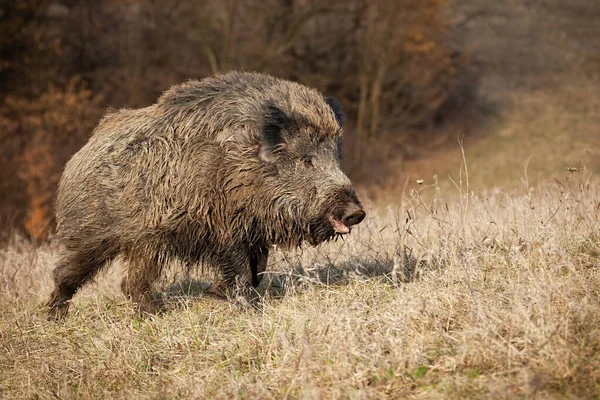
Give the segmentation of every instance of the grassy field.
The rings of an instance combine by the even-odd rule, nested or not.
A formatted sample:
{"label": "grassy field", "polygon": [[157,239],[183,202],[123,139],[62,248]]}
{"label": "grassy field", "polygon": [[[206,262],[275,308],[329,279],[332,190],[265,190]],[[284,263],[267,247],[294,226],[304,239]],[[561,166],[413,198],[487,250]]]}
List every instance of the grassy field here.
{"label": "grassy field", "polygon": [[35,246],[18,238],[0,252],[0,398],[121,398],[126,399],[199,398],[599,398],[600,392],[600,186],[583,172],[563,173],[551,184],[512,192],[467,193],[465,174],[448,203],[436,187],[421,188],[422,192],[434,191],[433,200],[425,202],[418,191],[412,191],[385,210],[371,210],[367,219],[348,238],[322,247],[274,253],[261,289],[265,296],[258,308],[248,310],[205,294],[205,273],[169,276],[162,285],[169,309],[162,315],[140,319],[118,290],[121,271],[119,262],[75,297],[69,317],[62,323],[47,322],[42,304],[51,289],[50,274],[57,250],[50,245]]}

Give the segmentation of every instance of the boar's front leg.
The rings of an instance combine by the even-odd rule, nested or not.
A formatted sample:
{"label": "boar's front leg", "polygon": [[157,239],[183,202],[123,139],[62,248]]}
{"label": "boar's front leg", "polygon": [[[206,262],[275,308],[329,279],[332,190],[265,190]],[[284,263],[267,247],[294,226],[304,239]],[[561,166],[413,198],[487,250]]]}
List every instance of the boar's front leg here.
{"label": "boar's front leg", "polygon": [[250,257],[250,266],[252,277],[252,285],[255,289],[259,285],[262,280],[263,276],[262,274],[265,272],[267,264],[269,250],[268,247],[258,247],[251,250]]}
{"label": "boar's front leg", "polygon": [[[256,292],[252,289],[257,287],[262,279],[262,274],[266,269],[268,254],[268,247],[264,246],[256,246],[244,251],[243,247],[239,247],[232,251],[228,252],[231,257],[221,262],[224,282],[220,282],[210,287],[209,292],[223,296],[243,298],[252,302],[255,298]],[[222,290],[225,286],[225,291]]]}

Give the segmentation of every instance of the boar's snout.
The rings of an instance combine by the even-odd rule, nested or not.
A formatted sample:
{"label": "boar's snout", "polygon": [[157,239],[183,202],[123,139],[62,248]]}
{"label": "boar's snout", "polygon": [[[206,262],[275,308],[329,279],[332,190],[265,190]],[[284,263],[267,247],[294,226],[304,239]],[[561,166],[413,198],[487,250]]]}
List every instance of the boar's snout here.
{"label": "boar's snout", "polygon": [[354,203],[349,209],[347,209],[345,214],[342,218],[342,223],[349,228],[360,223],[364,218],[366,214],[364,210]]}
{"label": "boar's snout", "polygon": [[350,203],[346,208],[342,214],[341,218],[335,218],[332,214],[330,217],[330,222],[335,232],[339,234],[348,234],[351,230],[352,226],[359,224],[364,218],[367,215],[360,205],[356,203]]}

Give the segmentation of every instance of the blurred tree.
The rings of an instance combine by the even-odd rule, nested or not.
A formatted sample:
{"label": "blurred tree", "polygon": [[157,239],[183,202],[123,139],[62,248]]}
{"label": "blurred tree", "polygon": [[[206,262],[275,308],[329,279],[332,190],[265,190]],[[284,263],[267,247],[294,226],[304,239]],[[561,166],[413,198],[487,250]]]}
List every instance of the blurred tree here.
{"label": "blurred tree", "polygon": [[48,0],[1,0],[0,5],[0,90],[4,92],[35,93],[49,76],[56,68],[53,57],[59,51],[57,42],[51,39],[47,15]]}
{"label": "blurred tree", "polygon": [[355,157],[360,157],[360,143],[369,138],[376,136],[381,130],[400,127],[425,125],[434,120],[436,114],[448,99],[456,84],[462,60],[455,56],[448,40],[448,26],[442,18],[442,10],[445,0],[400,1],[366,0],[362,10],[361,27],[357,31],[358,38],[356,47],[359,61],[357,76],[359,98],[356,113],[356,127],[357,141]]}

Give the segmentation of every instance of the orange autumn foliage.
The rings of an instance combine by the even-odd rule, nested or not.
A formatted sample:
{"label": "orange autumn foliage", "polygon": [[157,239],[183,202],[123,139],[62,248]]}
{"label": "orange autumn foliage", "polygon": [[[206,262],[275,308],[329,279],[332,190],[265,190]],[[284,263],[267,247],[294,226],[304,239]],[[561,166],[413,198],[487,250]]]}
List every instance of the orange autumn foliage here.
{"label": "orange autumn foliage", "polygon": [[87,138],[100,114],[102,97],[95,95],[77,78],[73,78],[62,90],[52,85],[36,100],[11,97],[5,99],[6,106],[17,118],[18,123],[12,124],[12,132],[5,132],[4,142],[21,142],[22,153],[13,159],[18,164],[17,177],[22,180],[27,201],[27,208],[24,225],[26,230],[32,238],[45,239],[51,226],[54,194],[62,167],[69,157]]}

